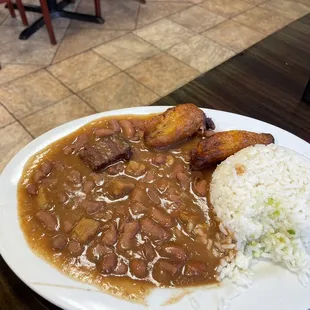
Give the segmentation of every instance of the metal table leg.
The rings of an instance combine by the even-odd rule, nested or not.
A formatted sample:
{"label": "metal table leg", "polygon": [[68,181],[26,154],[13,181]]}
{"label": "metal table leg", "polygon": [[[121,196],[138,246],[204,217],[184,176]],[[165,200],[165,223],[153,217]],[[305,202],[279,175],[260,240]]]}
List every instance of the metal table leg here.
{"label": "metal table leg", "polygon": [[[55,0],[48,0],[48,5],[50,12],[51,19],[62,18],[67,18],[72,20],[76,20],[94,23],[103,24],[104,20],[103,18],[98,16],[79,13],[65,11],[64,8],[71,3],[70,0],[63,0],[59,3]],[[32,35],[45,25],[44,18],[40,18],[31,25],[21,32],[19,39],[26,40]],[[31,12],[42,13],[41,7],[33,5],[25,5],[25,10]],[[16,10],[17,7],[15,2],[13,5]]]}

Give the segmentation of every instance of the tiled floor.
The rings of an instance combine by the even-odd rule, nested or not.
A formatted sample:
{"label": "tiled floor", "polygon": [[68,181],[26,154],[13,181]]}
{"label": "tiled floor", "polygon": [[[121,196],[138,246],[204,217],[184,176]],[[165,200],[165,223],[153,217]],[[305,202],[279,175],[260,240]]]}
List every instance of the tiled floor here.
{"label": "tiled floor", "polygon": [[[23,27],[19,19],[12,20],[2,5],[0,11],[0,92],[0,172],[8,161],[17,151],[34,138],[52,128],[70,120],[101,111],[131,106],[148,105],[216,66],[286,25],[310,12],[310,0],[147,0],[147,4],[143,5],[134,0],[102,0],[103,15],[106,21],[105,25],[99,25],[61,19],[53,22],[58,42],[56,46],[50,45],[45,28],[41,30],[28,41],[18,41],[18,36]],[[77,0],[69,9],[87,13],[93,13],[93,0]],[[35,20],[39,15],[27,14],[30,22]],[[33,3],[39,0],[24,0],[24,3]]]}

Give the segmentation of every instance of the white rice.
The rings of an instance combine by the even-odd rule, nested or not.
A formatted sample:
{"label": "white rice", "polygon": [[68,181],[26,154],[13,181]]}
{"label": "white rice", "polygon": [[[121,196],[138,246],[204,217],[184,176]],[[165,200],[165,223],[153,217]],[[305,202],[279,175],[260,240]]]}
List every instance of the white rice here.
{"label": "white rice", "polygon": [[210,192],[211,201],[216,213],[226,228],[233,232],[237,242],[237,254],[233,262],[219,268],[219,274],[220,280],[229,277],[241,285],[249,285],[251,276],[251,264],[260,258],[266,258],[283,265],[298,275],[301,282],[306,285],[310,275],[310,161],[304,157],[291,150],[275,145],[264,146],[258,145],[241,150],[227,159],[217,167],[212,177]]}

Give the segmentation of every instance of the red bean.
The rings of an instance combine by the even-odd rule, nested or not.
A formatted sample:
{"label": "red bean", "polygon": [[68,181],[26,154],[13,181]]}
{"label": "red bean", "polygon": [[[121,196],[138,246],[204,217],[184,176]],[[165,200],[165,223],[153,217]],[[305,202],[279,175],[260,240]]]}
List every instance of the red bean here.
{"label": "red bean", "polygon": [[145,131],[146,127],[146,121],[141,119],[132,119],[131,121],[134,127],[139,130],[141,131]]}
{"label": "red bean", "polygon": [[169,273],[172,277],[173,276],[177,273],[179,268],[175,265],[169,261],[161,259],[157,261],[157,265],[159,269],[163,272]]}
{"label": "red bean", "polygon": [[161,202],[161,201],[158,195],[157,191],[153,190],[155,189],[149,188],[147,193],[150,199],[156,204],[160,204]]}
{"label": "red bean", "polygon": [[141,229],[149,238],[155,240],[153,241],[159,240],[164,241],[170,238],[171,236],[172,235],[161,226],[152,220],[148,218],[143,218],[140,223],[141,223]]}
{"label": "red bean", "polygon": [[73,153],[74,149],[74,146],[73,145],[70,145],[66,146],[63,150],[63,151],[65,155],[69,155]]}
{"label": "red bean", "polygon": [[58,224],[58,222],[56,216],[47,211],[41,210],[36,213],[36,217],[40,220],[47,229],[53,231],[57,230]]}
{"label": "red bean", "polygon": [[38,187],[37,185],[33,183],[29,183],[26,188],[27,191],[29,195],[33,196],[38,194]]}
{"label": "red bean", "polygon": [[160,210],[157,208],[152,208],[151,215],[153,219],[161,225],[165,227],[172,227],[173,225],[173,219],[167,214],[162,210]]}
{"label": "red bean", "polygon": [[147,213],[148,209],[149,208],[145,206],[140,202],[136,202],[138,203],[134,203],[130,208],[131,208],[131,212],[135,215],[143,214]]}
{"label": "red bean", "polygon": [[52,163],[50,161],[46,161],[46,162],[42,164],[40,169],[41,169],[42,172],[46,175],[47,175],[51,172],[52,168]]}
{"label": "red bean", "polygon": [[80,243],[75,240],[71,240],[68,245],[68,249],[71,254],[75,256],[77,256],[81,254],[82,254],[83,250],[83,249]]}
{"label": "red bean", "polygon": [[207,186],[208,184],[206,180],[202,179],[203,180],[198,180],[194,182],[193,187],[194,192],[199,196],[205,197],[207,193]]}
{"label": "red bean", "polygon": [[119,247],[120,245],[121,249],[130,249],[132,246],[135,239],[135,237],[139,230],[140,226],[138,222],[132,222],[124,224],[123,232],[124,231],[122,236],[121,237],[119,243]]}
{"label": "red bean", "polygon": [[74,150],[76,152],[80,151],[80,150],[86,143],[88,139],[88,136],[85,134],[81,134],[83,135],[78,136],[72,144],[73,144]]}
{"label": "red bean", "polygon": [[145,176],[144,175],[143,181],[147,183],[152,183],[154,181],[155,177],[155,172],[154,170],[150,170],[148,171],[147,172]]}
{"label": "red bean", "polygon": [[118,121],[116,120],[109,120],[109,125],[110,127],[115,133],[120,132],[121,129]]}
{"label": "red bean", "polygon": [[181,164],[176,164],[174,167],[172,172],[171,175],[172,178],[176,178],[176,174],[179,172],[184,172],[184,166]]}
{"label": "red bean", "polygon": [[120,120],[119,122],[125,136],[130,139],[130,138],[134,137],[135,134],[135,130],[132,124],[129,120]]}
{"label": "red bean", "polygon": [[150,243],[146,243],[144,246],[144,252],[145,256],[148,261],[152,261],[155,258],[156,254],[156,253],[153,247]]}
{"label": "red bean", "polygon": [[108,228],[108,230],[103,233],[102,239],[102,243],[107,246],[111,246],[115,244],[118,236],[117,231],[114,225],[112,223]]}
{"label": "red bean", "polygon": [[59,235],[55,237],[52,240],[52,247],[57,250],[62,249],[66,246],[67,242],[67,237],[63,235]]}
{"label": "red bean", "polygon": [[115,269],[117,265],[117,257],[115,253],[111,253],[104,256],[102,262],[102,271],[104,274],[108,274],[112,273]]}
{"label": "red bean", "polygon": [[114,132],[112,129],[101,128],[103,129],[97,129],[95,132],[95,136],[100,137],[104,137],[109,136],[115,133]]}
{"label": "red bean", "polygon": [[147,267],[147,265],[145,261],[141,259],[133,259],[130,263],[129,265],[131,274],[138,278],[144,278],[146,277],[148,272]]}
{"label": "red bean", "polygon": [[84,208],[87,214],[94,214],[100,211],[104,208],[105,204],[103,201],[97,201],[83,200],[80,205],[83,209]]}
{"label": "red bean", "polygon": [[72,229],[74,225],[69,221],[65,221],[63,225],[63,230],[66,232],[70,232]]}
{"label": "red bean", "polygon": [[99,244],[93,249],[94,254],[98,256],[98,258],[103,255],[105,255],[111,253],[112,251],[109,247]]}
{"label": "red bean", "polygon": [[186,261],[188,257],[187,253],[186,252],[181,246],[173,245],[168,245],[164,247],[163,250],[164,255],[165,255],[170,258],[173,259],[182,261]]}
{"label": "red bean", "polygon": [[46,177],[46,175],[41,170],[37,170],[34,174],[33,178],[34,182],[38,182],[42,180],[42,179]]}
{"label": "red bean", "polygon": [[177,172],[176,175],[176,177],[178,181],[183,189],[187,188],[189,184],[189,179],[188,175],[183,172]]}
{"label": "red bean", "polygon": [[203,274],[207,271],[207,267],[206,264],[196,261],[191,261],[193,262],[189,262],[185,267],[185,272],[183,273],[187,276],[198,276]]}
{"label": "red bean", "polygon": [[128,267],[124,261],[120,260],[118,263],[118,264],[114,272],[115,274],[122,275],[127,273],[128,269]]}
{"label": "red bean", "polygon": [[86,181],[83,185],[83,189],[84,193],[86,193],[87,194],[91,192],[95,186],[95,183],[93,181],[89,180],[90,181]]}
{"label": "red bean", "polygon": [[167,159],[167,156],[163,154],[158,154],[157,156],[152,159],[152,163],[157,166],[159,166],[165,164]]}
{"label": "red bean", "polygon": [[114,166],[112,166],[107,169],[107,173],[110,175],[117,175],[119,172],[115,164]]}

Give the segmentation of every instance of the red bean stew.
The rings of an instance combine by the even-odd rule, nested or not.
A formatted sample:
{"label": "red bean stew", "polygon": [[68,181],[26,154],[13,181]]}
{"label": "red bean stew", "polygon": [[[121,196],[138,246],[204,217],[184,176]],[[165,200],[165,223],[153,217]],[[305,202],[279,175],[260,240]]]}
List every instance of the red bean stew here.
{"label": "red bean stew", "polygon": [[177,145],[163,150],[149,149],[144,145],[143,135],[145,120],[150,117],[124,116],[120,118],[106,118],[90,123],[64,138],[55,142],[29,160],[20,182],[18,195],[21,226],[31,248],[38,254],[65,273],[75,278],[91,283],[121,297],[136,300],[142,299],[152,286],[179,287],[217,283],[216,269],[223,257],[234,255],[231,249],[222,247],[220,243],[231,243],[230,237],[226,235],[212,211],[208,207],[208,186],[214,167],[201,171],[190,171],[188,152],[197,144],[198,138],[191,138]]}

